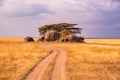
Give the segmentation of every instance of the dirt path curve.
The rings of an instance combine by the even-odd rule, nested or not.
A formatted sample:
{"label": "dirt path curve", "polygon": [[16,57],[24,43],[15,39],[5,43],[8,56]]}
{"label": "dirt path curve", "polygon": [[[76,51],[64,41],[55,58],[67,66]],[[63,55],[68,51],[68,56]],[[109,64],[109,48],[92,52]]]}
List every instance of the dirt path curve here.
{"label": "dirt path curve", "polygon": [[54,59],[57,54],[57,51],[54,50],[52,54],[51,54],[37,65],[33,71],[29,74],[25,80],[40,80],[41,77],[49,63]]}
{"label": "dirt path curve", "polygon": [[67,55],[65,51],[64,50],[60,50],[59,48],[58,52],[59,50],[59,54],[56,61],[52,75],[52,79],[50,80],[65,80],[65,63]]}
{"label": "dirt path curve", "polygon": [[57,56],[56,60],[55,65],[53,68],[53,70],[51,74],[51,79],[49,80],[65,80],[65,63],[67,55],[65,51],[61,49],[54,48],[49,46],[42,46],[45,48],[51,49],[53,52],[47,57],[39,63],[31,73],[27,76],[25,80],[41,80],[41,78],[42,74],[46,71],[45,70],[50,62]]}

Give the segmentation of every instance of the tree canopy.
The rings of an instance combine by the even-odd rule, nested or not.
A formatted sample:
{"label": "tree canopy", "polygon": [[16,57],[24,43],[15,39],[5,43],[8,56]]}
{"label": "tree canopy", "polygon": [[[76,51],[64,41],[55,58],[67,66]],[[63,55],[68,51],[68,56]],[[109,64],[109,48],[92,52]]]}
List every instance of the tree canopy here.
{"label": "tree canopy", "polygon": [[53,24],[41,26],[42,27],[38,28],[38,30],[40,34],[40,35],[44,35],[48,30],[55,30],[60,33],[63,31],[67,31],[72,34],[78,34],[76,33],[81,34],[81,32],[82,28],[74,27],[78,24],[65,23],[60,23],[58,24]]}

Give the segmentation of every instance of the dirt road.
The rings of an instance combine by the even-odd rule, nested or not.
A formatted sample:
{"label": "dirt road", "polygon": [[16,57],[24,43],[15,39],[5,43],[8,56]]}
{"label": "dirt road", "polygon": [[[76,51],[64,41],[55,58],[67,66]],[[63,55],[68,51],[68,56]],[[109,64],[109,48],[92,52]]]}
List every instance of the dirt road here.
{"label": "dirt road", "polygon": [[52,79],[50,80],[65,80],[65,63],[67,54],[66,53],[64,50],[57,50],[60,52],[57,58],[56,63],[54,67],[54,69],[52,75]]}
{"label": "dirt road", "polygon": [[52,73],[51,74],[51,79],[49,80],[65,80],[65,63],[67,55],[65,51],[61,49],[52,48],[50,47],[46,47],[52,50],[52,53],[47,57],[40,62],[33,70],[26,78],[25,80],[41,80],[42,75],[45,71],[50,62],[52,62],[52,61],[56,56],[56,61],[54,66],[53,69]]}

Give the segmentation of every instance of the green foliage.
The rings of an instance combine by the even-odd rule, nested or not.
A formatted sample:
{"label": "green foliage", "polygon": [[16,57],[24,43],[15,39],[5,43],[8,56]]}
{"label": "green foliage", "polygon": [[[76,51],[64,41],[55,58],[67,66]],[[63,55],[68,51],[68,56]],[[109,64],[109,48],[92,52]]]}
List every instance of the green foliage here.
{"label": "green foliage", "polygon": [[41,26],[42,27],[38,28],[38,30],[40,34],[40,35],[44,35],[48,30],[56,30],[58,32],[62,32],[60,31],[66,30],[71,33],[73,34],[80,33],[82,28],[75,28],[74,26],[78,25],[77,24],[65,23],[61,23],[57,24],[53,24]]}

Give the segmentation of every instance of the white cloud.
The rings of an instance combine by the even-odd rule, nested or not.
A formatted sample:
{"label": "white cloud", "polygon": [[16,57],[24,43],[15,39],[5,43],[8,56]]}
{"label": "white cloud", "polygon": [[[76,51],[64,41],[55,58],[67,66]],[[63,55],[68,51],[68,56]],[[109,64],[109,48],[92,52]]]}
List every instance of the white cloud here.
{"label": "white cloud", "polygon": [[[91,27],[95,28],[96,27],[104,26],[105,28],[106,24],[112,24],[117,21],[118,21],[120,17],[119,13],[120,13],[119,9],[120,3],[115,0],[114,1],[110,0],[4,0],[4,4],[2,4],[0,11],[0,27],[6,27],[10,26],[22,28],[26,30],[27,30],[29,26],[31,30],[35,30],[36,29],[40,26],[46,24],[58,23],[63,22],[67,22],[79,24],[79,26],[86,28]],[[13,16],[9,17],[7,17],[11,15]],[[110,27],[110,25],[107,25],[108,26]],[[18,29],[16,28],[15,28],[16,30]],[[117,23],[116,24],[117,26]]]}
{"label": "white cloud", "polygon": [[100,0],[98,3],[99,6],[97,6],[104,10],[109,11],[113,11],[120,8],[120,2],[119,2],[116,0]]}
{"label": "white cloud", "polygon": [[12,0],[6,0],[5,4],[2,6],[0,10],[2,12],[0,14],[3,16],[14,16],[12,17],[17,16],[19,17],[20,15],[20,17],[25,16],[33,16],[34,14],[34,16],[38,15],[42,13],[49,13],[49,11],[44,5],[36,3],[28,3],[27,0],[23,1],[23,0],[16,1]]}
{"label": "white cloud", "polygon": [[[115,8],[115,10],[117,5],[119,5],[115,2],[112,3],[110,0],[98,0],[100,1],[94,0],[90,0],[92,1],[86,0],[78,0],[80,1],[76,0],[48,0],[50,1],[46,0],[6,0],[6,1],[4,5],[1,9],[1,13],[0,14],[2,14],[6,16],[8,15],[21,16],[19,17],[26,16],[32,17],[32,15],[34,16],[38,15],[42,13],[42,15],[47,14],[52,17],[54,18],[54,15],[56,19],[60,19],[61,18],[61,20],[64,19],[64,18],[69,20],[70,21],[69,19],[75,20],[82,22],[90,21],[101,20],[106,19],[106,17],[105,13],[102,12],[106,12],[109,9]],[[51,11],[54,14],[50,14]],[[65,1],[69,3],[67,3],[63,2]],[[76,4],[74,4],[74,3],[78,3]],[[72,5],[71,3],[72,3],[73,3]],[[61,17],[59,17],[60,15]]]}
{"label": "white cloud", "polygon": [[77,3],[77,0],[63,0],[70,3],[75,4]]}

